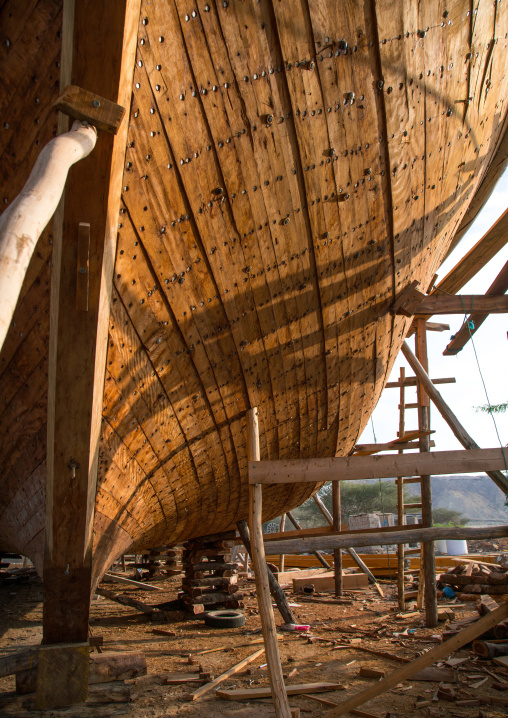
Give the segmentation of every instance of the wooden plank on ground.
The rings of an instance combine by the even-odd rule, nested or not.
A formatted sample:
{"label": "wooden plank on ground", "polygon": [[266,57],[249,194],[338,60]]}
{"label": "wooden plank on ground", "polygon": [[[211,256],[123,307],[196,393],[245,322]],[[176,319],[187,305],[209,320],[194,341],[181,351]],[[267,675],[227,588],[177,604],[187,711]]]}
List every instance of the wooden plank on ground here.
{"label": "wooden plank on ground", "polygon": [[505,469],[505,458],[503,450],[495,448],[438,452],[406,455],[378,455],[280,461],[265,461],[249,462],[249,484],[285,484],[297,482],[321,482],[343,480],[354,480],[378,478],[392,478],[398,476],[419,476],[428,474],[437,475],[481,472]]}
{"label": "wooden plank on ground", "polygon": [[[215,693],[216,697],[228,700],[247,700],[272,697],[269,688],[262,687],[260,688],[217,690]],[[312,693],[327,692],[345,689],[342,684],[332,683],[324,683],[311,683],[290,685],[286,685],[286,689],[287,695],[300,695]]]}

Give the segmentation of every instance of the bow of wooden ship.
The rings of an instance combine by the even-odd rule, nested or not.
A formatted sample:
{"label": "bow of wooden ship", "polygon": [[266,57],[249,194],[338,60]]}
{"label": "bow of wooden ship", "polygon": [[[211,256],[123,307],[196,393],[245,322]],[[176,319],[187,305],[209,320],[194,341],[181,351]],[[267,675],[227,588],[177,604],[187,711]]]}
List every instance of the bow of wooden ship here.
{"label": "bow of wooden ship", "polygon": [[[125,106],[128,113],[116,138],[100,131],[96,149],[70,171],[64,204],[38,241],[0,357],[1,439],[0,545],[27,556],[43,571],[47,474],[97,475],[87,516],[92,517],[95,578],[121,554],[228,530],[248,514],[246,411],[258,406],[262,458],[288,459],[347,455],[356,443],[377,402],[412,320],[389,312],[396,297],[415,279],[427,291],[500,145],[506,124],[507,3],[479,2],[338,2],[331,0],[272,2],[159,2],[77,3],[72,28],[59,0],[1,4],[2,46],[1,202],[6,208],[21,190],[42,147],[57,133],[57,114],[53,107],[65,81]],[[84,336],[72,332],[83,319],[75,313],[78,223],[90,223],[89,302]],[[266,520],[299,505],[317,489],[316,484],[266,486],[263,503]],[[79,487],[62,499],[51,480],[51,499],[63,504],[61,523],[50,530],[73,533],[76,507],[88,498]],[[78,456],[82,417],[87,417],[88,452]],[[56,247],[64,265],[50,280]],[[72,376],[65,375],[69,355],[75,358]],[[65,47],[66,33],[74,36],[74,50]]]}

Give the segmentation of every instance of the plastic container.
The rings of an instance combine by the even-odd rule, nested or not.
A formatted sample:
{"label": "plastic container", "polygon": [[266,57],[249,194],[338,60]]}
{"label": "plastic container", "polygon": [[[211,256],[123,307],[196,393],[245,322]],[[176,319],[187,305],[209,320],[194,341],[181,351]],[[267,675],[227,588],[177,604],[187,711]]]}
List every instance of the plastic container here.
{"label": "plastic container", "polygon": [[448,555],[468,555],[467,540],[456,540],[446,540],[447,546],[447,551]]}
{"label": "plastic container", "polygon": [[448,552],[447,541],[445,540],[439,540],[434,543],[436,552],[442,555],[444,555]]}

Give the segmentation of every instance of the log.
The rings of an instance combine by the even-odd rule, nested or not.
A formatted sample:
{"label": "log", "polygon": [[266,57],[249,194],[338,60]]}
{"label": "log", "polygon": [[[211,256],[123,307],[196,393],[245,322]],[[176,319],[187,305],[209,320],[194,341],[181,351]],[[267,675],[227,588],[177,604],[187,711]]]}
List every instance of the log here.
{"label": "log", "polygon": [[[402,353],[421,382],[426,392],[442,416],[449,426],[460,443],[467,449],[472,451],[480,449],[478,445],[466,431],[434,385],[432,381],[423,367],[411,350],[406,341],[402,345]],[[499,470],[485,472],[505,494],[508,493],[508,480]]]}
{"label": "log", "polygon": [[69,170],[72,165],[90,154],[96,145],[97,134],[93,126],[85,126],[77,120],[70,131],[51,140],[42,150],[22,191],[0,217],[0,348],[1,348],[10,325],[28,266],[37,242],[42,232],[53,215],[61,198]]}
{"label": "log", "polygon": [[492,643],[480,640],[475,640],[472,645],[473,651],[478,655],[484,658],[489,659],[496,657],[508,655],[508,643]]}
{"label": "log", "polygon": [[284,541],[275,541],[265,540],[265,552],[272,555],[310,553],[317,548],[328,551],[338,548],[349,548],[352,544],[356,547],[380,545],[387,542],[392,543],[417,543],[425,540],[430,541],[436,541],[442,539],[475,539],[500,538],[508,536],[508,526],[472,528],[468,527],[441,527],[419,528],[407,527],[402,530],[392,531],[384,533],[382,529],[377,533],[363,533],[345,534],[337,536],[326,536],[315,538],[291,539]]}
{"label": "log", "polygon": [[490,594],[499,595],[508,594],[508,587],[506,584],[502,585],[498,585],[476,584],[470,583],[461,587],[461,591],[464,593],[481,594]]}
{"label": "log", "polygon": [[[290,624],[297,623],[288,604],[286,596],[280,585],[278,580],[274,575],[268,566],[267,571],[270,592],[285,623]],[[248,525],[246,521],[241,521],[237,523],[237,527],[246,549],[252,561],[251,545],[250,540],[250,535]]]}
{"label": "log", "polygon": [[89,680],[89,684],[108,683],[115,681],[119,681],[128,680],[138,676],[142,676],[147,674],[147,664],[145,655],[141,652],[105,652],[98,654],[90,654]]}
{"label": "log", "polygon": [[508,638],[508,621],[501,621],[494,629],[494,634],[496,639],[503,639]]}
{"label": "log", "polygon": [[334,709],[326,714],[324,718],[337,718],[393,688],[399,683],[412,677],[418,672],[444,658],[481,635],[502,620],[508,617],[508,601],[496,610],[483,617],[448,640],[440,644],[409,664],[390,674],[374,685],[343,702]]}

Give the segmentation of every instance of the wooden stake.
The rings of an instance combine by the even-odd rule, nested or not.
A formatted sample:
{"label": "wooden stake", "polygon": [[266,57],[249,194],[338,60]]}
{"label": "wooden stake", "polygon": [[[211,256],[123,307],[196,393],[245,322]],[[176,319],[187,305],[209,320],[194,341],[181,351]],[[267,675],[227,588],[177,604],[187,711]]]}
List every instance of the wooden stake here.
{"label": "wooden stake", "polygon": [[[283,513],[280,519],[279,532],[284,532],[286,519],[286,515],[287,514]],[[279,556],[279,572],[284,572],[284,555]]]}
{"label": "wooden stake", "polygon": [[[438,624],[435,567],[435,551],[433,542],[428,541],[423,543],[423,575],[424,579],[426,622],[427,627],[434,627]],[[421,485],[422,525],[427,528],[432,526],[432,503],[431,480],[430,473],[420,476]],[[428,363],[426,329],[426,322],[424,318],[419,318],[414,321],[416,328],[415,342],[416,350],[416,355],[425,371],[428,373]],[[418,414],[419,430],[426,433],[430,428],[430,400],[421,381],[417,384],[418,406]],[[427,434],[420,439],[420,452],[430,452],[429,438]]]}
{"label": "wooden stake", "polygon": [[473,640],[503,620],[508,616],[508,602],[505,602],[502,606],[482,618],[445,642],[432,649],[414,661],[404,666],[382,679],[377,683],[340,704],[337,708],[325,714],[324,718],[337,718],[347,713],[361,705],[386,692],[402,681],[409,679],[421,670],[432,665]]}
{"label": "wooden stake", "polygon": [[[397,544],[397,591],[399,610],[405,610],[404,580],[404,544]],[[401,366],[399,379],[400,383],[399,414],[399,438],[403,437],[405,430],[405,368]],[[399,476],[397,483],[397,521],[398,525],[403,525],[405,516],[404,511],[404,502],[403,477]],[[399,449],[399,454],[403,452]]]}
{"label": "wooden stake", "polygon": [[[264,638],[270,686],[275,709],[276,718],[291,718],[291,712],[284,684],[274,618],[268,580],[262,530],[262,486],[258,484],[249,485],[249,511],[252,557],[254,568],[258,603]],[[247,453],[250,461],[260,461],[259,429],[257,408],[248,410],[247,417]]]}
{"label": "wooden stake", "polygon": [[[332,501],[333,521],[332,525],[334,530],[339,531],[341,530],[341,491],[339,482],[334,482],[332,485]],[[335,595],[338,597],[343,595],[343,583],[342,574],[343,570],[342,553],[342,549],[334,549],[333,555],[334,557],[335,583]]]}
{"label": "wooden stake", "polygon": [[[271,594],[285,623],[295,623],[295,619],[288,604],[286,596],[278,581],[274,576],[269,566],[266,566],[267,575]],[[237,527],[248,555],[252,558],[252,550],[248,525],[246,521],[238,521]]]}

